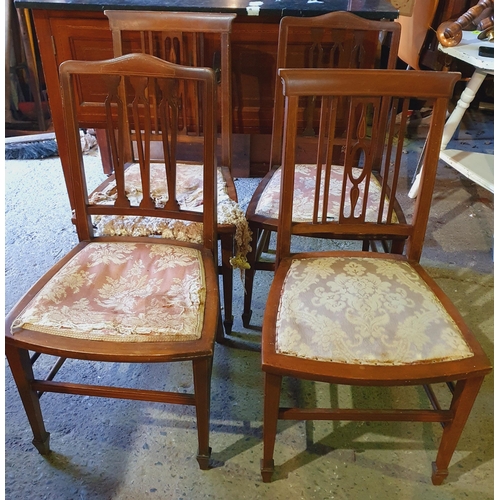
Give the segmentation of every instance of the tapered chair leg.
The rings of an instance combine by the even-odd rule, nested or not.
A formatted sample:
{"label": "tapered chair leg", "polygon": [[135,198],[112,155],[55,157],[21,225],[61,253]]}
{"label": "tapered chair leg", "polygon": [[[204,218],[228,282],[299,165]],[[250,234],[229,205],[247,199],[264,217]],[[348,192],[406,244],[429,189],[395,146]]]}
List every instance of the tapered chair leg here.
{"label": "tapered chair leg", "polygon": [[402,254],[404,250],[405,244],[406,242],[403,240],[394,240],[391,242],[390,251],[391,253]]}
{"label": "tapered chair leg", "polygon": [[212,358],[193,359],[193,367],[194,387],[196,406],[196,411],[198,438],[198,451],[197,460],[201,470],[209,470],[209,462],[211,451],[209,444],[209,427],[210,405],[210,384],[212,368]]}
{"label": "tapered chair leg", "polygon": [[223,289],[223,299],[224,309],[223,322],[226,335],[230,335],[232,331],[233,321],[232,307],[233,295],[233,269],[230,260],[234,254],[234,233],[224,233],[219,235],[221,240],[221,259],[222,269],[221,269]]}
{"label": "tapered chair leg", "polygon": [[260,231],[250,225],[250,229],[253,235],[253,242],[252,247],[247,256],[247,261],[250,267],[245,270],[245,282],[244,286],[245,290],[244,297],[244,305],[242,317],[243,326],[247,328],[249,327],[252,314],[251,305],[252,301],[253,287],[255,273],[255,269],[257,250],[257,244]]}
{"label": "tapered chair leg", "polygon": [[263,438],[264,449],[263,458],[261,461],[261,473],[263,482],[271,482],[272,477],[274,470],[274,462],[273,457],[276,437],[281,387],[282,381],[282,377],[274,374],[266,373],[265,378],[264,403]]}
{"label": "tapered chair leg", "polygon": [[46,455],[50,453],[49,438],[50,434],[46,431],[37,392],[32,389],[31,385],[34,379],[33,371],[28,350],[21,349],[6,345],[5,349],[5,353],[25,410],[34,436],[33,443],[41,455]]}
{"label": "tapered chair leg", "polygon": [[270,248],[271,232],[272,231],[267,230],[263,230],[261,235],[260,235],[258,244],[259,252],[258,250],[259,255],[264,252],[268,253]]}
{"label": "tapered chair leg", "polygon": [[485,377],[479,377],[458,381],[456,385],[451,407],[453,414],[453,420],[445,425],[438,451],[436,460],[432,465],[433,470],[432,475],[432,483],[435,485],[440,485],[448,475],[448,467],[473,405],[484,378]]}

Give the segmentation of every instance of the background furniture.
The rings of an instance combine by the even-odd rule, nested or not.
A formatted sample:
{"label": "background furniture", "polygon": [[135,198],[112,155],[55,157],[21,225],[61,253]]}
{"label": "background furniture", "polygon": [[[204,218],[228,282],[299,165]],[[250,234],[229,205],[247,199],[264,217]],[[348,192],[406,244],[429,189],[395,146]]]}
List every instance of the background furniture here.
{"label": "background furniture", "polygon": [[446,47],[454,46],[459,44],[462,38],[462,31],[474,27],[480,31],[493,29],[494,21],[494,4],[493,0],[479,0],[477,4],[473,6],[457,19],[453,21],[446,21],[439,26],[436,35],[441,46]]}
{"label": "background furniture", "polygon": [[[218,282],[215,259],[216,243],[215,178],[215,77],[211,69],[178,66],[144,54],[133,54],[107,62],[67,61],[61,67],[62,101],[65,113],[66,137],[75,206],[76,229],[80,242],[33,286],[7,316],[5,336],[5,352],[34,436],[34,444],[41,454],[49,454],[49,434],[45,429],[39,398],[45,392],[140,400],[195,406],[198,434],[198,461],[201,469],[208,469],[210,453],[209,440],[210,386],[214,344],[219,314]],[[194,392],[142,389],[106,386],[52,380],[67,358],[97,362],[140,363],[189,361],[193,369]],[[202,86],[204,145],[204,211],[181,210],[176,199],[175,129],[178,125],[178,97],[181,84]],[[79,131],[83,122],[90,126],[81,110],[85,107],[80,84],[103,80],[106,92],[93,96],[92,104],[103,106],[105,120],[92,125],[105,128],[110,143],[117,182],[116,201],[101,205],[89,203]],[[156,238],[120,237],[94,238],[93,219],[118,215],[128,216],[169,217],[201,224],[201,243],[196,244]],[[169,189],[169,199],[160,207],[154,202],[150,177],[151,158],[149,146],[152,130],[160,126],[166,155],[164,173]],[[124,187],[125,164],[131,160],[131,139],[138,143],[136,161],[140,163],[143,195],[139,204],[129,199]],[[59,358],[45,380],[35,377],[32,365],[41,354]],[[151,100],[151,94],[158,96],[158,102]]]}
{"label": "background furniture", "polygon": [[331,0],[323,3],[304,0],[265,1],[258,9],[248,12],[248,1],[237,0],[228,7],[227,3],[211,0],[201,4],[198,0],[174,1],[151,0],[132,2],[121,0],[105,3],[94,0],[87,0],[83,3],[71,0],[22,0],[15,3],[16,7],[30,9],[34,20],[55,132],[58,138],[59,154],[65,174],[68,179],[68,154],[64,141],[64,128],[59,90],[58,65],[66,59],[89,60],[103,60],[113,56],[111,34],[108,21],[102,11],[106,9],[158,10],[237,13],[232,33],[233,102],[233,131],[236,135],[233,144],[234,157],[244,158],[240,164],[233,163],[233,173],[235,177],[246,175],[259,175],[259,169],[267,170],[272,119],[278,24],[283,15],[311,16],[338,10],[347,10],[370,19],[395,19],[398,11],[385,0],[367,2],[355,0]]}
{"label": "background furniture", "polygon": [[13,0],[5,0],[5,118],[6,136],[26,135],[31,131],[44,132],[50,125],[50,113],[44,90],[43,74],[38,56],[36,40],[31,20],[30,10],[24,9],[15,9]]}
{"label": "background furniture", "polygon": [[410,67],[414,69],[428,69],[441,70],[447,65],[444,56],[438,49],[438,41],[436,37],[436,31],[443,22],[456,19],[464,13],[467,9],[476,4],[478,0],[417,0],[411,16],[400,16],[398,19],[402,27],[402,33],[399,53],[399,57]]}
{"label": "background furniture", "polygon": [[[396,22],[386,22],[367,20],[347,12],[333,12],[312,18],[284,17],[280,23],[277,63],[277,68],[299,68],[303,67],[332,68],[396,68],[401,26]],[[251,199],[246,214],[253,237],[252,249],[248,255],[249,268],[245,272],[245,298],[242,318],[244,325],[248,327],[252,313],[251,306],[255,271],[275,271],[275,264],[269,254],[262,258],[263,251],[267,253],[271,232],[275,232],[278,226],[283,137],[283,122],[285,101],[280,84],[280,75],[276,74],[274,116],[269,171],[260,183]],[[316,134],[315,125],[319,120],[317,101],[311,96],[307,102],[303,102],[303,119],[300,141],[301,154],[298,158],[296,176],[297,204],[294,211],[294,220],[308,220],[312,215],[312,193],[315,185],[310,181],[311,174],[308,168],[313,166],[316,156]],[[343,140],[334,146],[334,156],[340,160],[342,154]],[[339,201],[337,196],[332,195],[328,204],[334,206]],[[327,235],[331,238],[345,239],[345,234]],[[346,111],[345,105],[340,103],[339,114]],[[328,174],[337,182],[335,176],[341,172]],[[402,251],[394,244],[392,251]],[[370,182],[379,183],[374,176]],[[346,123],[338,126],[348,127]],[[367,239],[363,245],[369,245]]]}
{"label": "background furniture", "polygon": [[[444,129],[441,146],[440,159],[444,161],[466,177],[472,180],[489,191],[494,192],[494,158],[492,154],[464,151],[457,149],[447,149],[448,144],[458,127],[467,109],[487,76],[494,74],[494,58],[481,57],[478,52],[480,46],[494,46],[490,41],[477,39],[477,32],[464,31],[459,45],[447,47],[439,46],[440,50],[450,56],[473,66],[474,72],[447,121]],[[417,173],[409,193],[409,197],[415,197],[420,185],[420,173]]]}
{"label": "background furniture", "polygon": [[[440,422],[444,428],[436,459],[432,466],[432,483],[441,484],[448,474],[448,466],[484,377],[492,368],[482,349],[452,303],[419,264],[428,218],[448,100],[459,77],[458,73],[327,69],[280,69],[285,96],[283,181],[278,231],[277,268],[267,303],[263,322],[262,367],[265,373],[264,418],[264,454],[261,466],[263,481],[270,482],[274,469],[274,451],[278,420],[403,421]],[[320,205],[333,193],[329,183],[316,184],[314,213],[311,221],[293,223],[294,189],[298,135],[301,129],[300,99],[312,95],[320,102],[322,119],[317,134],[317,178],[325,164],[327,173],[333,166],[331,154],[332,142],[337,139],[338,99],[348,98],[349,127],[345,139],[345,154],[338,218],[332,219]],[[299,407],[294,397],[288,406],[279,404],[283,377],[351,386],[368,386],[381,392],[392,386],[404,387],[423,385],[433,409],[410,408],[350,407]],[[423,189],[419,192],[410,223],[392,221],[391,214],[398,193],[397,186],[402,167],[403,148],[410,98],[426,99],[432,103],[433,110],[423,162]],[[406,238],[405,256],[352,251],[310,252],[297,253],[290,249],[292,236],[313,234],[361,233],[371,238]],[[381,143],[383,147],[382,180],[378,192],[369,180]],[[431,384],[447,384],[453,395],[450,406],[442,407]],[[378,217],[371,223],[367,216],[367,200],[371,194],[379,199]],[[391,100],[389,116],[383,110],[387,98]]]}
{"label": "background furniture", "polygon": [[465,176],[494,193],[494,155],[482,153],[473,153],[457,150],[447,149],[448,144],[459,125],[468,106],[474,99],[476,94],[487,76],[494,74],[494,59],[478,55],[479,46],[494,46],[491,42],[477,39],[477,33],[471,32],[463,32],[461,44],[453,47],[439,47],[443,52],[455,58],[474,66],[474,72],[449,118],[445,126],[441,147],[440,158]]}

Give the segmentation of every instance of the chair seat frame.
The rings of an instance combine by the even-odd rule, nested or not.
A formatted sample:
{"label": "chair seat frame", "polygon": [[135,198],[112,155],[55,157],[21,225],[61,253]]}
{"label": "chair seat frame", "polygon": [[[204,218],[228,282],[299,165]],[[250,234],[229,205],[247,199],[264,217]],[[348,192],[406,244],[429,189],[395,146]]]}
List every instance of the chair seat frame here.
{"label": "chair seat frame", "polygon": [[[449,464],[484,378],[491,370],[491,365],[482,348],[452,302],[419,263],[426,230],[439,155],[439,145],[446,115],[447,103],[459,74],[383,70],[344,70],[280,69],[286,99],[284,159],[276,260],[277,266],[264,313],[262,340],[262,369],[265,375],[264,418],[264,453],[260,469],[265,483],[271,481],[274,469],[274,449],[279,420],[409,421],[439,422],[444,428],[436,458],[432,465],[432,483],[439,486],[447,476]],[[343,251],[293,253],[290,249],[292,236],[322,231],[327,235],[332,224],[324,219],[309,223],[292,222],[294,170],[299,96],[314,95],[331,105],[331,96],[350,96],[357,103],[377,96],[381,101],[389,95],[404,99],[427,97],[433,104],[433,113],[423,158],[426,189],[420,192],[416,201],[411,222],[404,224],[369,224],[361,218],[338,223],[340,233],[373,237],[385,236],[389,238],[403,236],[407,239],[404,255]],[[383,364],[324,361],[277,352],[277,321],[282,296],[286,291],[286,277],[293,262],[305,259],[319,259],[331,257],[350,257],[376,259],[388,262],[405,262],[418,274],[451,319],[469,350],[469,356],[447,361],[438,360]],[[394,387],[423,386],[433,408],[384,409],[280,407],[280,396],[283,377],[351,386],[375,387]],[[369,140],[353,125],[352,129],[359,132],[346,142],[346,155],[351,163],[345,162],[344,182],[353,168],[351,154],[361,142],[368,158],[376,146],[366,147],[372,141],[383,140],[393,149],[393,135],[385,135],[383,127]],[[448,407],[442,407],[431,384],[445,383],[453,395]],[[353,195],[345,183],[342,198],[347,204]],[[400,157],[389,164],[399,173]],[[410,79],[419,81],[419,89],[413,89]],[[394,106],[388,118],[394,124]],[[399,130],[399,143],[405,134]],[[370,173],[370,160],[364,165]],[[386,127],[393,133],[393,124]]]}

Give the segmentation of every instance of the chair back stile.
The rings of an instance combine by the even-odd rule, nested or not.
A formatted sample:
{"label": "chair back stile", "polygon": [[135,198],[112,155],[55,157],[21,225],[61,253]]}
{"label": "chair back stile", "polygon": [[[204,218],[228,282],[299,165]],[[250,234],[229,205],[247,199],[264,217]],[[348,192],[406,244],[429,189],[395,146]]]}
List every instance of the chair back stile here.
{"label": "chair back stile", "polygon": [[[61,79],[67,123],[74,123],[77,109],[73,87],[76,79],[75,75],[92,75],[97,78],[105,72],[108,92],[102,103],[106,110],[106,134],[109,141],[116,181],[116,200],[111,204],[90,204],[86,189],[78,125],[67,129],[68,144],[72,151],[71,157],[76,163],[72,169],[75,186],[76,201],[75,206],[77,232],[81,240],[93,239],[92,216],[103,215],[137,216],[171,218],[203,223],[203,245],[216,254],[216,209],[215,102],[210,98],[214,91],[215,79],[212,69],[183,67],[144,54],[131,54],[121,58],[102,62],[89,62],[67,61],[61,67]],[[202,213],[188,210],[181,210],[176,197],[176,153],[178,110],[178,87],[184,83],[201,85],[203,106],[202,124],[205,138],[204,149],[204,209]],[[150,171],[152,160],[150,145],[154,133],[155,123],[160,133],[165,160],[165,180],[168,187],[168,198],[163,207],[157,206],[151,195]],[[131,141],[136,138],[135,161],[139,164],[142,198],[138,206],[131,203],[125,189],[125,169],[129,161],[128,152],[132,150]],[[155,99],[151,98],[154,91]]]}
{"label": "chair back stile", "polygon": [[[282,191],[278,231],[277,262],[289,255],[292,235],[311,236],[338,234],[376,239],[407,239],[406,254],[409,260],[416,261],[420,259],[430,207],[439,154],[439,141],[444,125],[444,117],[450,93],[458,78],[458,74],[437,76],[418,73],[423,88],[428,88],[432,78],[433,92],[426,91],[425,96],[435,109],[428,134],[428,145],[425,149],[423,159],[426,187],[416,201],[412,219],[409,223],[393,218],[398,182],[402,167],[404,141],[406,134],[408,101],[419,93],[413,88],[414,74],[393,70],[351,70],[279,69],[285,100]],[[312,95],[320,102],[320,122],[318,126],[316,177],[313,210],[310,221],[292,222],[295,166],[297,162],[297,138],[300,134],[300,124],[303,112],[300,106],[301,100]],[[332,169],[332,145],[337,139],[338,123],[337,100],[347,98],[347,134],[342,136],[344,155],[341,193],[332,193],[328,174]],[[366,211],[369,196],[377,196],[378,213],[367,222]],[[327,209],[330,196],[340,197],[338,214],[332,214]],[[375,193],[370,192],[375,188],[369,181],[372,172],[380,169],[380,185]],[[390,103],[388,116],[383,107]],[[384,152],[380,160],[377,155],[378,150]],[[346,74],[352,74],[352,79],[345,79]]]}

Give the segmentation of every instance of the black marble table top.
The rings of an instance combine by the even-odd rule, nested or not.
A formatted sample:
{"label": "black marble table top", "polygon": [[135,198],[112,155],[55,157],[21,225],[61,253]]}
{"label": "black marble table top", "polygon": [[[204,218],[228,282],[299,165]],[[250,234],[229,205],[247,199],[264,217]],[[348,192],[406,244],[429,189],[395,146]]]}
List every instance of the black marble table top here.
{"label": "black marble table top", "polygon": [[391,4],[389,0],[14,0],[15,6],[19,8],[82,11],[102,11],[108,9],[135,10],[163,10],[209,12],[229,12],[244,16],[254,16],[257,20],[259,16],[277,16],[282,17],[286,15],[301,16],[309,16],[318,15],[333,11],[350,11],[366,18],[373,19],[387,19],[392,20],[398,17],[398,11]]}

